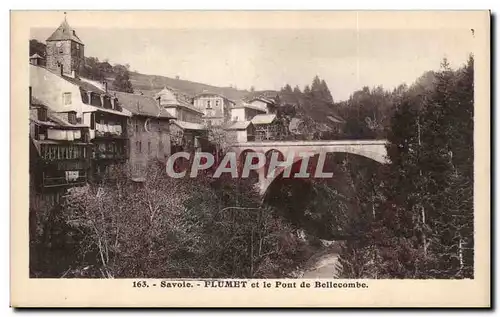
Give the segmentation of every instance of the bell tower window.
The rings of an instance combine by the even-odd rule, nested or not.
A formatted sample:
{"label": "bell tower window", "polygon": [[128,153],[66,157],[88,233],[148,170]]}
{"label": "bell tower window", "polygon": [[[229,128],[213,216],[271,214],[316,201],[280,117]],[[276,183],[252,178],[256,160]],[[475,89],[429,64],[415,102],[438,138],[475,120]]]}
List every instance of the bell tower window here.
{"label": "bell tower window", "polygon": [[57,51],[61,54],[65,53],[64,52],[64,49],[62,45],[64,43],[60,42],[58,42],[56,43]]}

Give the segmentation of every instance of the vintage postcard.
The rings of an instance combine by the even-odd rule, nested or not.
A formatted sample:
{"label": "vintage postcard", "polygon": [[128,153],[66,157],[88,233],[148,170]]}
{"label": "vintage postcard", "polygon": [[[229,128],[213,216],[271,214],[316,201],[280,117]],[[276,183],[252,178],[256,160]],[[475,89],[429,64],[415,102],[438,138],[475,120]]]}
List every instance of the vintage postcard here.
{"label": "vintage postcard", "polygon": [[11,306],[22,307],[490,307],[490,13],[486,11],[340,11],[232,11],[12,11],[11,16],[11,187]]}

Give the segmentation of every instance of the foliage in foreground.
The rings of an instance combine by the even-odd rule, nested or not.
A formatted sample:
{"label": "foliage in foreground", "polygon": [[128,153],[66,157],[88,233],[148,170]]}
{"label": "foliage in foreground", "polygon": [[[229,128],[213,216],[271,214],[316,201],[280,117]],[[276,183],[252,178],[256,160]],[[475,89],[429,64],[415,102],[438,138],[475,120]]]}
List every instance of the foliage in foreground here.
{"label": "foliage in foreground", "polygon": [[222,278],[281,277],[291,275],[297,265],[309,257],[311,252],[307,244],[298,238],[291,226],[274,214],[273,210],[261,208],[257,196],[252,194],[254,186],[245,180],[220,179],[216,181],[203,177],[195,179],[173,179],[165,176],[163,170],[151,166],[144,184],[129,183],[126,178],[116,177],[113,183],[93,185],[72,190],[66,197],[61,210],[58,214],[60,225],[65,228],[62,236],[66,238],[77,232],[79,237],[73,244],[73,260],[70,267],[74,269],[64,276],[119,277],[177,278],[188,277]]}

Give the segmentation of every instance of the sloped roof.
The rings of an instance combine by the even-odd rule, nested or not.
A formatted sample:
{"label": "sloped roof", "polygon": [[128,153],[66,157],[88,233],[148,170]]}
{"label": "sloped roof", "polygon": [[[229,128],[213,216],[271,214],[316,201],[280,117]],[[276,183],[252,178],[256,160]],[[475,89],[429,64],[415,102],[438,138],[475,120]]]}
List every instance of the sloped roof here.
{"label": "sloped roof", "polygon": [[30,59],[43,59],[43,57],[36,53],[31,56],[30,55]]}
{"label": "sloped roof", "polygon": [[249,101],[253,99],[262,98],[269,99],[267,100],[274,101],[274,99],[278,94],[278,92],[276,91],[270,90],[266,90],[264,91],[256,91],[248,93],[243,99],[247,101]]}
{"label": "sloped roof", "polygon": [[131,112],[132,114],[146,116],[156,117],[168,119],[172,119],[175,118],[166,111],[166,110],[159,106],[157,101],[153,98],[149,96],[135,94],[122,92],[114,92],[121,106]]}
{"label": "sloped roof", "polygon": [[78,86],[87,91],[88,91],[100,94],[105,94],[104,90],[78,78],[74,78],[69,76],[63,75],[56,71],[51,70],[43,66],[30,64],[30,73],[33,72],[49,72],[58,76],[71,83]]}
{"label": "sloped roof", "polygon": [[177,98],[174,94],[174,90],[166,87],[163,89],[155,95],[155,98],[161,98],[161,101],[167,104],[176,105],[180,105],[180,104]]}
{"label": "sloped roof", "polygon": [[250,121],[238,121],[236,122],[235,122],[231,125],[230,126],[225,128],[227,130],[245,130],[253,123]]}
{"label": "sloped roof", "polygon": [[64,20],[61,24],[52,34],[46,41],[54,41],[67,40],[71,40],[80,44],[83,45],[83,42],[80,40],[76,34],[75,30],[70,27],[66,19],[64,19]]}
{"label": "sloped roof", "polygon": [[75,128],[84,128],[88,126],[81,124],[73,124],[66,120],[48,107],[42,102],[38,99],[32,96],[31,99],[31,105],[45,108],[47,112],[47,121],[43,121],[39,120],[37,116],[30,112],[30,120],[40,125],[50,126],[54,127]]}
{"label": "sloped roof", "polygon": [[234,104],[237,102],[229,98],[222,94],[214,92],[209,91],[205,91],[200,93],[199,93],[194,96],[195,99],[202,96],[207,95],[218,96]]}
{"label": "sloped roof", "polygon": [[201,115],[205,115],[204,114],[201,110],[197,109],[193,106],[181,100],[178,104],[164,105],[162,106],[165,108],[174,108],[181,107],[193,112],[195,112]]}
{"label": "sloped roof", "polygon": [[250,121],[254,124],[269,124],[273,122],[276,118],[276,114],[260,114],[255,116],[254,116],[252,120]]}
{"label": "sloped roof", "polygon": [[[57,75],[63,78],[69,82],[73,84],[77,85],[86,91],[93,92],[99,94],[107,94],[104,90],[88,82],[82,80],[78,78],[74,78],[69,76],[57,74],[56,72],[53,72]],[[107,95],[111,97],[112,96],[108,93]]]}
{"label": "sloped roof", "polygon": [[237,109],[246,108],[260,111],[264,113],[267,111],[259,107],[246,103],[243,101],[242,101],[230,109]]}
{"label": "sloped roof", "polygon": [[35,97],[33,96],[31,96],[31,105],[41,106],[47,108],[47,106],[41,101]]}
{"label": "sloped roof", "polygon": [[256,100],[259,100],[269,104],[274,104],[275,102],[275,101],[269,98],[261,96],[258,96],[251,98],[246,101],[249,102],[249,103]]}
{"label": "sloped roof", "polygon": [[206,130],[206,129],[202,124],[187,122],[185,121],[175,120],[172,122],[184,130]]}
{"label": "sloped roof", "polygon": [[183,107],[188,110],[202,114],[204,114],[202,111],[196,108],[190,103],[186,100],[191,98],[183,92],[173,88],[166,86],[163,89],[154,95],[154,99],[161,98],[161,102],[164,107]]}
{"label": "sloped roof", "polygon": [[[83,81],[78,78],[75,78],[64,75],[62,75],[57,72],[52,71],[42,66],[30,64],[30,72],[48,72],[57,76],[79,87],[83,90],[89,92],[93,92],[100,95],[102,94],[107,96],[111,98],[115,98],[114,96],[100,88],[95,86],[90,83]],[[99,111],[106,112],[129,117],[131,116],[131,112],[126,109],[122,109],[123,111],[114,110],[101,107],[97,107],[89,104],[82,105],[83,108],[79,108],[80,106],[74,105],[68,108],[68,110],[74,110],[86,112],[90,112]],[[41,75],[46,75],[42,73]]]}

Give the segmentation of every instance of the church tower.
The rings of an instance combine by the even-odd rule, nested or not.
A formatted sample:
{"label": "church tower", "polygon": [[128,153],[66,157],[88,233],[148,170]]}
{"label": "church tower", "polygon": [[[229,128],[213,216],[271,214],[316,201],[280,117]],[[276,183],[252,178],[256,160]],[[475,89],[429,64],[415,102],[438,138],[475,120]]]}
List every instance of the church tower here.
{"label": "church tower", "polygon": [[66,76],[75,77],[79,75],[80,68],[84,66],[84,44],[78,37],[75,31],[69,25],[65,16],[64,20],[61,24],[46,41],[46,67],[50,70]]}

